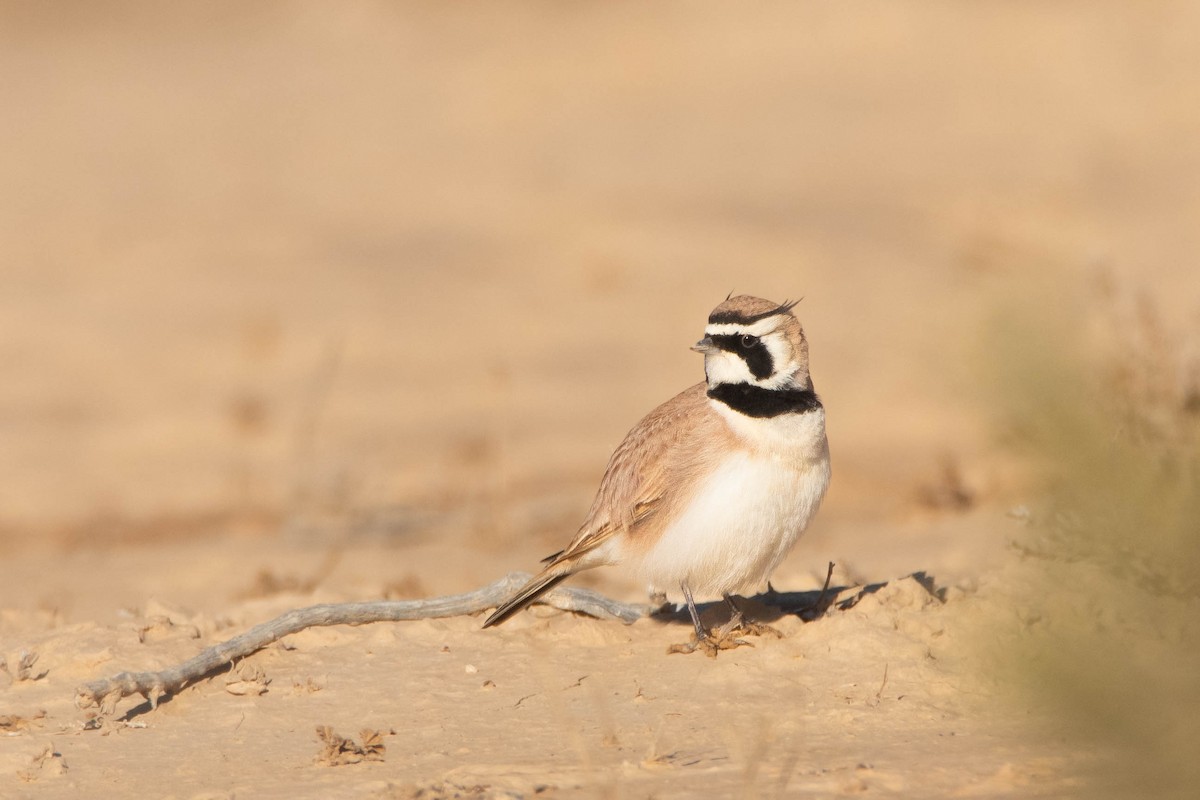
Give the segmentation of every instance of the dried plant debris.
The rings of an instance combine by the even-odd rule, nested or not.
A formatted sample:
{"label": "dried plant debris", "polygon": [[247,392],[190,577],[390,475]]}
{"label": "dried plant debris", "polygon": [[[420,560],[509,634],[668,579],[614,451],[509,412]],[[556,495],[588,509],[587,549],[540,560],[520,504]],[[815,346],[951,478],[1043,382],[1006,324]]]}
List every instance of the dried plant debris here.
{"label": "dried plant debris", "polygon": [[40,728],[47,714],[43,708],[28,717],[15,714],[0,715],[0,734],[12,735],[32,730],[35,726]]}
{"label": "dried plant debris", "polygon": [[132,620],[131,626],[142,644],[152,641],[163,641],[182,637],[197,639],[223,626],[218,624],[206,616],[150,598],[141,609],[128,610],[123,613]]}
{"label": "dried plant debris", "polygon": [[0,669],[10,675],[13,681],[36,681],[45,677],[49,673],[47,669],[38,670],[35,665],[39,658],[39,653],[32,651],[23,650],[18,653],[0,661]]}
{"label": "dried plant debris", "polygon": [[309,676],[303,679],[297,676],[292,676],[292,694],[296,695],[313,694],[323,690],[327,682],[327,676],[322,675],[317,677]]}
{"label": "dried plant debris", "polygon": [[148,726],[143,721],[118,719],[96,711],[85,713],[83,720],[78,723],[78,731],[99,731],[101,736],[107,736],[112,733],[126,728],[143,729]]}
{"label": "dried plant debris", "polygon": [[329,726],[322,725],[316,728],[316,732],[322,744],[322,750],[316,758],[316,763],[328,766],[337,766],[358,763],[365,761],[384,761],[386,749],[383,737],[395,734],[394,730],[386,730],[362,729],[359,734],[361,744],[351,739],[340,736]]}
{"label": "dried plant debris", "polygon": [[17,773],[19,779],[26,782],[34,782],[46,777],[53,777],[65,774],[68,768],[66,762],[61,753],[57,752],[53,745],[47,744],[40,754],[34,757],[31,764]]}
{"label": "dried plant debris", "polygon": [[243,661],[235,666],[230,672],[225,684],[225,691],[231,694],[239,696],[250,695],[261,695],[266,693],[271,680],[262,668],[254,664]]}
{"label": "dried plant debris", "polygon": [[377,800],[524,800],[528,797],[552,797],[554,786],[540,785],[534,788],[532,796],[507,789],[483,785],[465,785],[444,781],[440,781],[423,785],[400,785],[390,784],[376,795]]}
{"label": "dried plant debris", "polygon": [[163,640],[173,638],[181,635],[190,638],[196,639],[201,638],[201,632],[196,624],[188,623],[181,623],[177,622],[167,615],[154,615],[138,621],[134,626],[139,643],[145,644],[149,640]]}

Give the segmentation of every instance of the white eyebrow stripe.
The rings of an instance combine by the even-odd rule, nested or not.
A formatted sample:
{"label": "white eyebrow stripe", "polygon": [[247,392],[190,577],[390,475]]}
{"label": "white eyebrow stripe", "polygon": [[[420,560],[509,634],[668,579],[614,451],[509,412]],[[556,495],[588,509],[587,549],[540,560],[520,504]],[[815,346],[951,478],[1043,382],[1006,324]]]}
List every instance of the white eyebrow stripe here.
{"label": "white eyebrow stripe", "polygon": [[775,326],[775,321],[772,317],[768,317],[751,324],[731,323],[709,324],[705,330],[706,335],[733,335],[748,334],[760,337],[772,331]]}

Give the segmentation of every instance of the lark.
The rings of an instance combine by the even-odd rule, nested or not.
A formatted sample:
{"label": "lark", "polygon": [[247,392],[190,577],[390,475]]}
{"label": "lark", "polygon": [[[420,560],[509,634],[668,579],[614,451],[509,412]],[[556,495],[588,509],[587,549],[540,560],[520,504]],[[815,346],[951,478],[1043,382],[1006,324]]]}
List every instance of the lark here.
{"label": "lark", "polygon": [[[681,592],[695,629],[695,641],[671,647],[671,652],[715,651],[746,643],[737,636],[771,630],[747,622],[733,597],[737,592],[761,586],[784,559],[817,512],[831,477],[824,408],[813,387],[806,336],[793,311],[795,303],[777,303],[741,294],[721,302],[709,315],[704,335],[691,349],[704,354],[705,379],[652,410],[627,435],[610,458],[593,503],[575,537],[564,549],[543,559],[544,568],[485,620],[484,628],[498,624],[556,585],[581,570],[624,563],[633,567],[652,593]],[[693,595],[723,596],[731,611],[731,621],[713,632],[703,628]]]}

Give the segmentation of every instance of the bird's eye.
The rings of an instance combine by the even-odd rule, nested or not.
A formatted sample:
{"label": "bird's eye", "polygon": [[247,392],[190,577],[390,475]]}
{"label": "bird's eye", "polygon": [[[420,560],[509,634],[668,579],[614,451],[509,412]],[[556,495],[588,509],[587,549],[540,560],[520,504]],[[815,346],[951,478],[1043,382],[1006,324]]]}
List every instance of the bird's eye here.
{"label": "bird's eye", "polygon": [[741,337],[741,344],[743,348],[749,349],[755,346],[759,341],[758,337],[747,334]]}

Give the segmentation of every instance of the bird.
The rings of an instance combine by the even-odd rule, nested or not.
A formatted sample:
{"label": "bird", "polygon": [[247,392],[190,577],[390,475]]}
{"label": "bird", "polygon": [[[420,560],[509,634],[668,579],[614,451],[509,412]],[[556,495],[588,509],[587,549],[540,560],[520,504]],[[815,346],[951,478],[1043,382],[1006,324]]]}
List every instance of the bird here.
{"label": "bird", "polygon": [[[731,294],[711,311],[702,337],[691,349],[704,355],[705,379],[658,406],[635,425],[611,455],[594,499],[575,537],[561,550],[543,559],[544,567],[485,620],[483,627],[496,626],[567,578],[583,570],[623,563],[632,567],[654,596],[681,591],[696,634],[693,643],[672,646],[669,652],[715,651],[749,643],[734,637],[772,629],[747,623],[732,595],[767,581],[818,511],[832,476],[824,407],[813,387],[806,334],[793,312],[796,302],[777,303],[753,296]],[[731,610],[730,623],[710,632],[702,625],[693,594],[722,596]]]}

